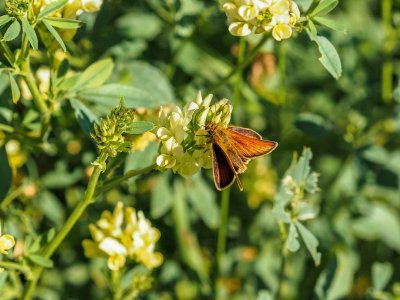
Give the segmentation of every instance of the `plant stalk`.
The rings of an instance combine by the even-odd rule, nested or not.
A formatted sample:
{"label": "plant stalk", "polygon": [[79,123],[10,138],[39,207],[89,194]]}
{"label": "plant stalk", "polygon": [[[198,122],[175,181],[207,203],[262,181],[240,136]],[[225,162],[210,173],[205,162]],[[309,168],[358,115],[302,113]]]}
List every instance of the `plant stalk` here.
{"label": "plant stalk", "polygon": [[[107,155],[101,153],[98,160],[100,164],[95,166],[92,174],[89,180],[88,184],[83,200],[77,205],[72,213],[64,225],[43,251],[42,256],[46,258],[50,258],[60,245],[74,226],[78,221],[89,205],[94,202],[94,197],[95,191],[99,177],[102,171],[101,164],[106,162],[107,158]],[[43,270],[43,267],[37,265],[33,270],[33,279],[28,282],[26,288],[22,297],[23,300],[31,299],[33,293]]]}

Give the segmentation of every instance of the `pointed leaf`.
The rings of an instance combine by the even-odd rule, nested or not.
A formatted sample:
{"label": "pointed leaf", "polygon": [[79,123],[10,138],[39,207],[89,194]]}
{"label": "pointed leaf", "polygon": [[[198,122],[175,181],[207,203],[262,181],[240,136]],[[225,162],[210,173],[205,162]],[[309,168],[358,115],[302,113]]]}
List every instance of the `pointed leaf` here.
{"label": "pointed leaf", "polygon": [[33,49],[36,50],[38,49],[38,39],[36,33],[34,29],[29,22],[26,17],[21,17],[20,19],[22,24],[23,30],[25,33]]}
{"label": "pointed leaf", "polygon": [[79,91],[84,89],[97,88],[103,85],[111,75],[114,65],[112,59],[108,58],[94,63],[84,70],[79,80],[71,90],[74,91]]}
{"label": "pointed leaf", "polygon": [[342,72],[341,60],[335,48],[330,41],[326,38],[322,36],[314,35],[308,29],[307,33],[308,32],[310,39],[314,41],[318,46],[319,51],[321,55],[319,59],[322,64],[335,79],[337,79],[341,76]]}
{"label": "pointed leaf", "polygon": [[14,78],[10,73],[9,76],[11,90],[12,98],[13,103],[17,104],[19,100],[21,95],[20,90]]}
{"label": "pointed leaf", "polygon": [[155,187],[151,197],[150,208],[151,216],[154,218],[159,218],[169,211],[172,206],[173,200],[173,192],[168,181],[168,176],[165,175],[167,174],[163,174],[158,177],[157,183]]}
{"label": "pointed leaf", "polygon": [[68,3],[68,0],[57,0],[59,1],[52,2],[43,8],[40,13],[38,17],[40,19],[46,16],[59,9],[60,9]]}
{"label": "pointed leaf", "polygon": [[13,19],[11,17],[7,15],[2,15],[4,16],[0,16],[0,28],[5,25]]}
{"label": "pointed leaf", "polygon": [[44,22],[45,21],[54,27],[64,29],[75,29],[79,28],[82,24],[82,22],[78,20],[63,18],[50,17],[46,17],[43,21]]}
{"label": "pointed leaf", "polygon": [[323,16],[327,14],[331,11],[338,5],[339,1],[337,0],[321,0],[318,4],[309,15],[312,16]]}
{"label": "pointed leaf", "polygon": [[322,253],[318,252],[317,247],[319,243],[315,236],[301,223],[300,222],[296,222],[295,224],[305,244],[313,259],[316,266],[320,264],[321,258],[321,254]]}
{"label": "pointed leaf", "polygon": [[28,256],[29,260],[30,260],[37,265],[46,268],[52,268],[53,266],[54,265],[52,260],[48,258],[46,258],[42,256],[34,254],[32,254]]}
{"label": "pointed leaf", "polygon": [[3,37],[3,40],[6,41],[11,41],[17,38],[21,30],[21,26],[18,20],[15,20],[8,28],[5,33]]}
{"label": "pointed leaf", "polygon": [[141,134],[148,131],[152,130],[154,128],[154,124],[152,122],[144,121],[136,121],[138,122],[133,122],[130,129],[127,132],[127,133],[132,134],[137,134],[135,135]]}
{"label": "pointed leaf", "polygon": [[66,52],[66,48],[65,44],[56,29],[54,29],[50,23],[46,20],[42,20],[43,24],[45,25],[48,30],[59,44],[63,50],[65,52]]}

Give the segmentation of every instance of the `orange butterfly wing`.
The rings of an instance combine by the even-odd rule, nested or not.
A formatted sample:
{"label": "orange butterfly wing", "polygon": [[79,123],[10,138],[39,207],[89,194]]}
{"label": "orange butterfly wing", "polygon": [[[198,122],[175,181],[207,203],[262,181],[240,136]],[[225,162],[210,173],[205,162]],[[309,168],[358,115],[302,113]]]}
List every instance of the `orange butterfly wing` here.
{"label": "orange butterfly wing", "polygon": [[271,152],[278,146],[277,142],[265,140],[262,140],[260,135],[254,131],[250,129],[238,127],[227,127],[227,133],[229,135],[232,145],[242,157],[249,159],[259,156],[267,154]]}

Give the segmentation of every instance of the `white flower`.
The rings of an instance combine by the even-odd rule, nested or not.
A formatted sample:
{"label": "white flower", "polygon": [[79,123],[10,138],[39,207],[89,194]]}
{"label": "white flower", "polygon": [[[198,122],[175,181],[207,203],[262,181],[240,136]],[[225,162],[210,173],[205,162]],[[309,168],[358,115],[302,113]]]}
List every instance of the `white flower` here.
{"label": "white flower", "polygon": [[296,3],[292,0],[220,0],[221,7],[227,15],[229,25],[228,29],[232,35],[241,36],[246,36],[252,33],[252,32],[259,33],[271,32],[272,36],[279,41],[291,37],[293,29],[300,17],[300,12]]}
{"label": "white flower", "polygon": [[103,0],[81,0],[82,10],[86,12],[94,12],[99,11],[103,3]]}
{"label": "white flower", "polygon": [[229,125],[232,109],[227,99],[223,99],[211,105],[213,95],[209,95],[203,99],[200,92],[199,92],[195,100],[185,105],[182,109],[176,106],[168,113],[166,108],[162,108],[159,115],[159,125],[156,130],[156,134],[161,144],[158,156],[156,160],[157,165],[163,169],[171,169],[185,177],[189,177],[195,174],[202,168],[211,168],[211,157],[210,150],[207,144],[208,137],[197,134],[198,131],[205,128],[206,124],[211,122],[219,124],[225,127]]}

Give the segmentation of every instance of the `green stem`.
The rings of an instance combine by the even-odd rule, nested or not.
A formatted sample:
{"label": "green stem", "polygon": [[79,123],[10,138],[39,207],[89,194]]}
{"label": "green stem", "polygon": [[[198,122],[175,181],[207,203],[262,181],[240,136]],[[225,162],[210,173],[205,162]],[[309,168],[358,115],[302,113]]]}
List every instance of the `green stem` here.
{"label": "green stem", "polygon": [[212,93],[213,93],[229,82],[229,81],[236,73],[241,71],[251,63],[256,55],[257,55],[259,50],[263,45],[265,42],[269,37],[268,35],[264,35],[254,48],[251,49],[251,50],[246,57],[241,63],[236,65],[231,71],[229,74],[228,74],[212,87],[205,93],[206,95]]}
{"label": "green stem", "polygon": [[[72,213],[64,225],[43,251],[42,256],[46,258],[50,258],[68,234],[74,226],[78,221],[89,205],[94,202],[94,195],[98,180],[100,175],[102,171],[101,165],[105,164],[107,159],[107,155],[101,153],[97,160],[99,164],[95,166],[92,174],[89,180],[88,184],[83,200],[77,205]],[[31,299],[33,293],[44,267],[36,266],[33,271],[33,279],[29,281],[22,297],[23,300]]]}
{"label": "green stem", "polygon": [[140,175],[145,174],[155,169],[157,167],[156,163],[142,169],[136,170],[131,170],[127,172],[123,175],[112,179],[106,182],[96,190],[95,197],[108,191],[119,185],[121,183],[133,177]]}
{"label": "green stem", "polygon": [[219,274],[221,271],[221,261],[223,257],[226,247],[226,243],[228,228],[229,209],[230,197],[230,191],[231,190],[227,189],[223,191],[222,190],[221,197],[220,220],[220,221],[217,240],[217,248],[216,259],[218,271]]}
{"label": "green stem", "polygon": [[119,270],[114,270],[111,272],[112,290],[113,295],[112,299],[115,300],[121,300],[122,298],[122,291],[120,283],[120,279],[121,275]]}
{"label": "green stem", "polygon": [[20,196],[23,192],[25,186],[23,185],[22,185],[17,188],[16,188],[3,199],[0,205],[0,209],[1,211],[5,211],[13,200]]}
{"label": "green stem", "polygon": [[21,50],[20,67],[22,71],[22,75],[23,75],[27,85],[32,95],[33,102],[34,102],[37,108],[42,115],[42,136],[46,132],[50,121],[50,111],[39,89],[34,76],[31,70],[30,65],[30,60],[29,55],[30,49],[30,45],[26,34],[24,34],[22,40]]}
{"label": "green stem", "polygon": [[282,254],[281,259],[280,269],[279,270],[278,285],[276,293],[276,299],[284,299],[286,295],[283,294],[283,284],[285,280],[285,275],[286,259],[286,255]]}
{"label": "green stem", "polygon": [[[239,102],[240,94],[242,83],[242,72],[238,70],[237,74],[236,81],[234,88],[233,101],[233,108],[237,110]],[[239,47],[238,60],[237,65],[240,65],[243,61],[245,53],[246,46],[246,42],[245,38],[241,37],[240,40]]]}
{"label": "green stem", "polygon": [[393,49],[396,42],[393,39],[392,14],[392,0],[382,0],[382,16],[384,27],[385,36],[385,40],[383,49],[384,57],[384,61],[382,67],[382,98],[384,102],[389,103],[392,101],[393,81],[393,76],[394,68],[393,64],[392,55]]}
{"label": "green stem", "polygon": [[284,42],[279,44],[279,67],[280,83],[281,87],[279,92],[280,104],[283,105],[286,101],[286,92],[285,81],[286,73],[286,51],[285,44]]}
{"label": "green stem", "polygon": [[31,275],[31,271],[29,267],[17,263],[4,261],[0,261],[0,267],[5,269],[9,269],[19,271],[25,274],[25,275],[28,279]]}
{"label": "green stem", "polygon": [[10,48],[9,47],[7,43],[8,42],[3,41],[3,37],[1,33],[0,34],[0,44],[2,51],[3,49],[3,54],[4,56],[10,64],[12,67],[13,63],[13,55]]}

